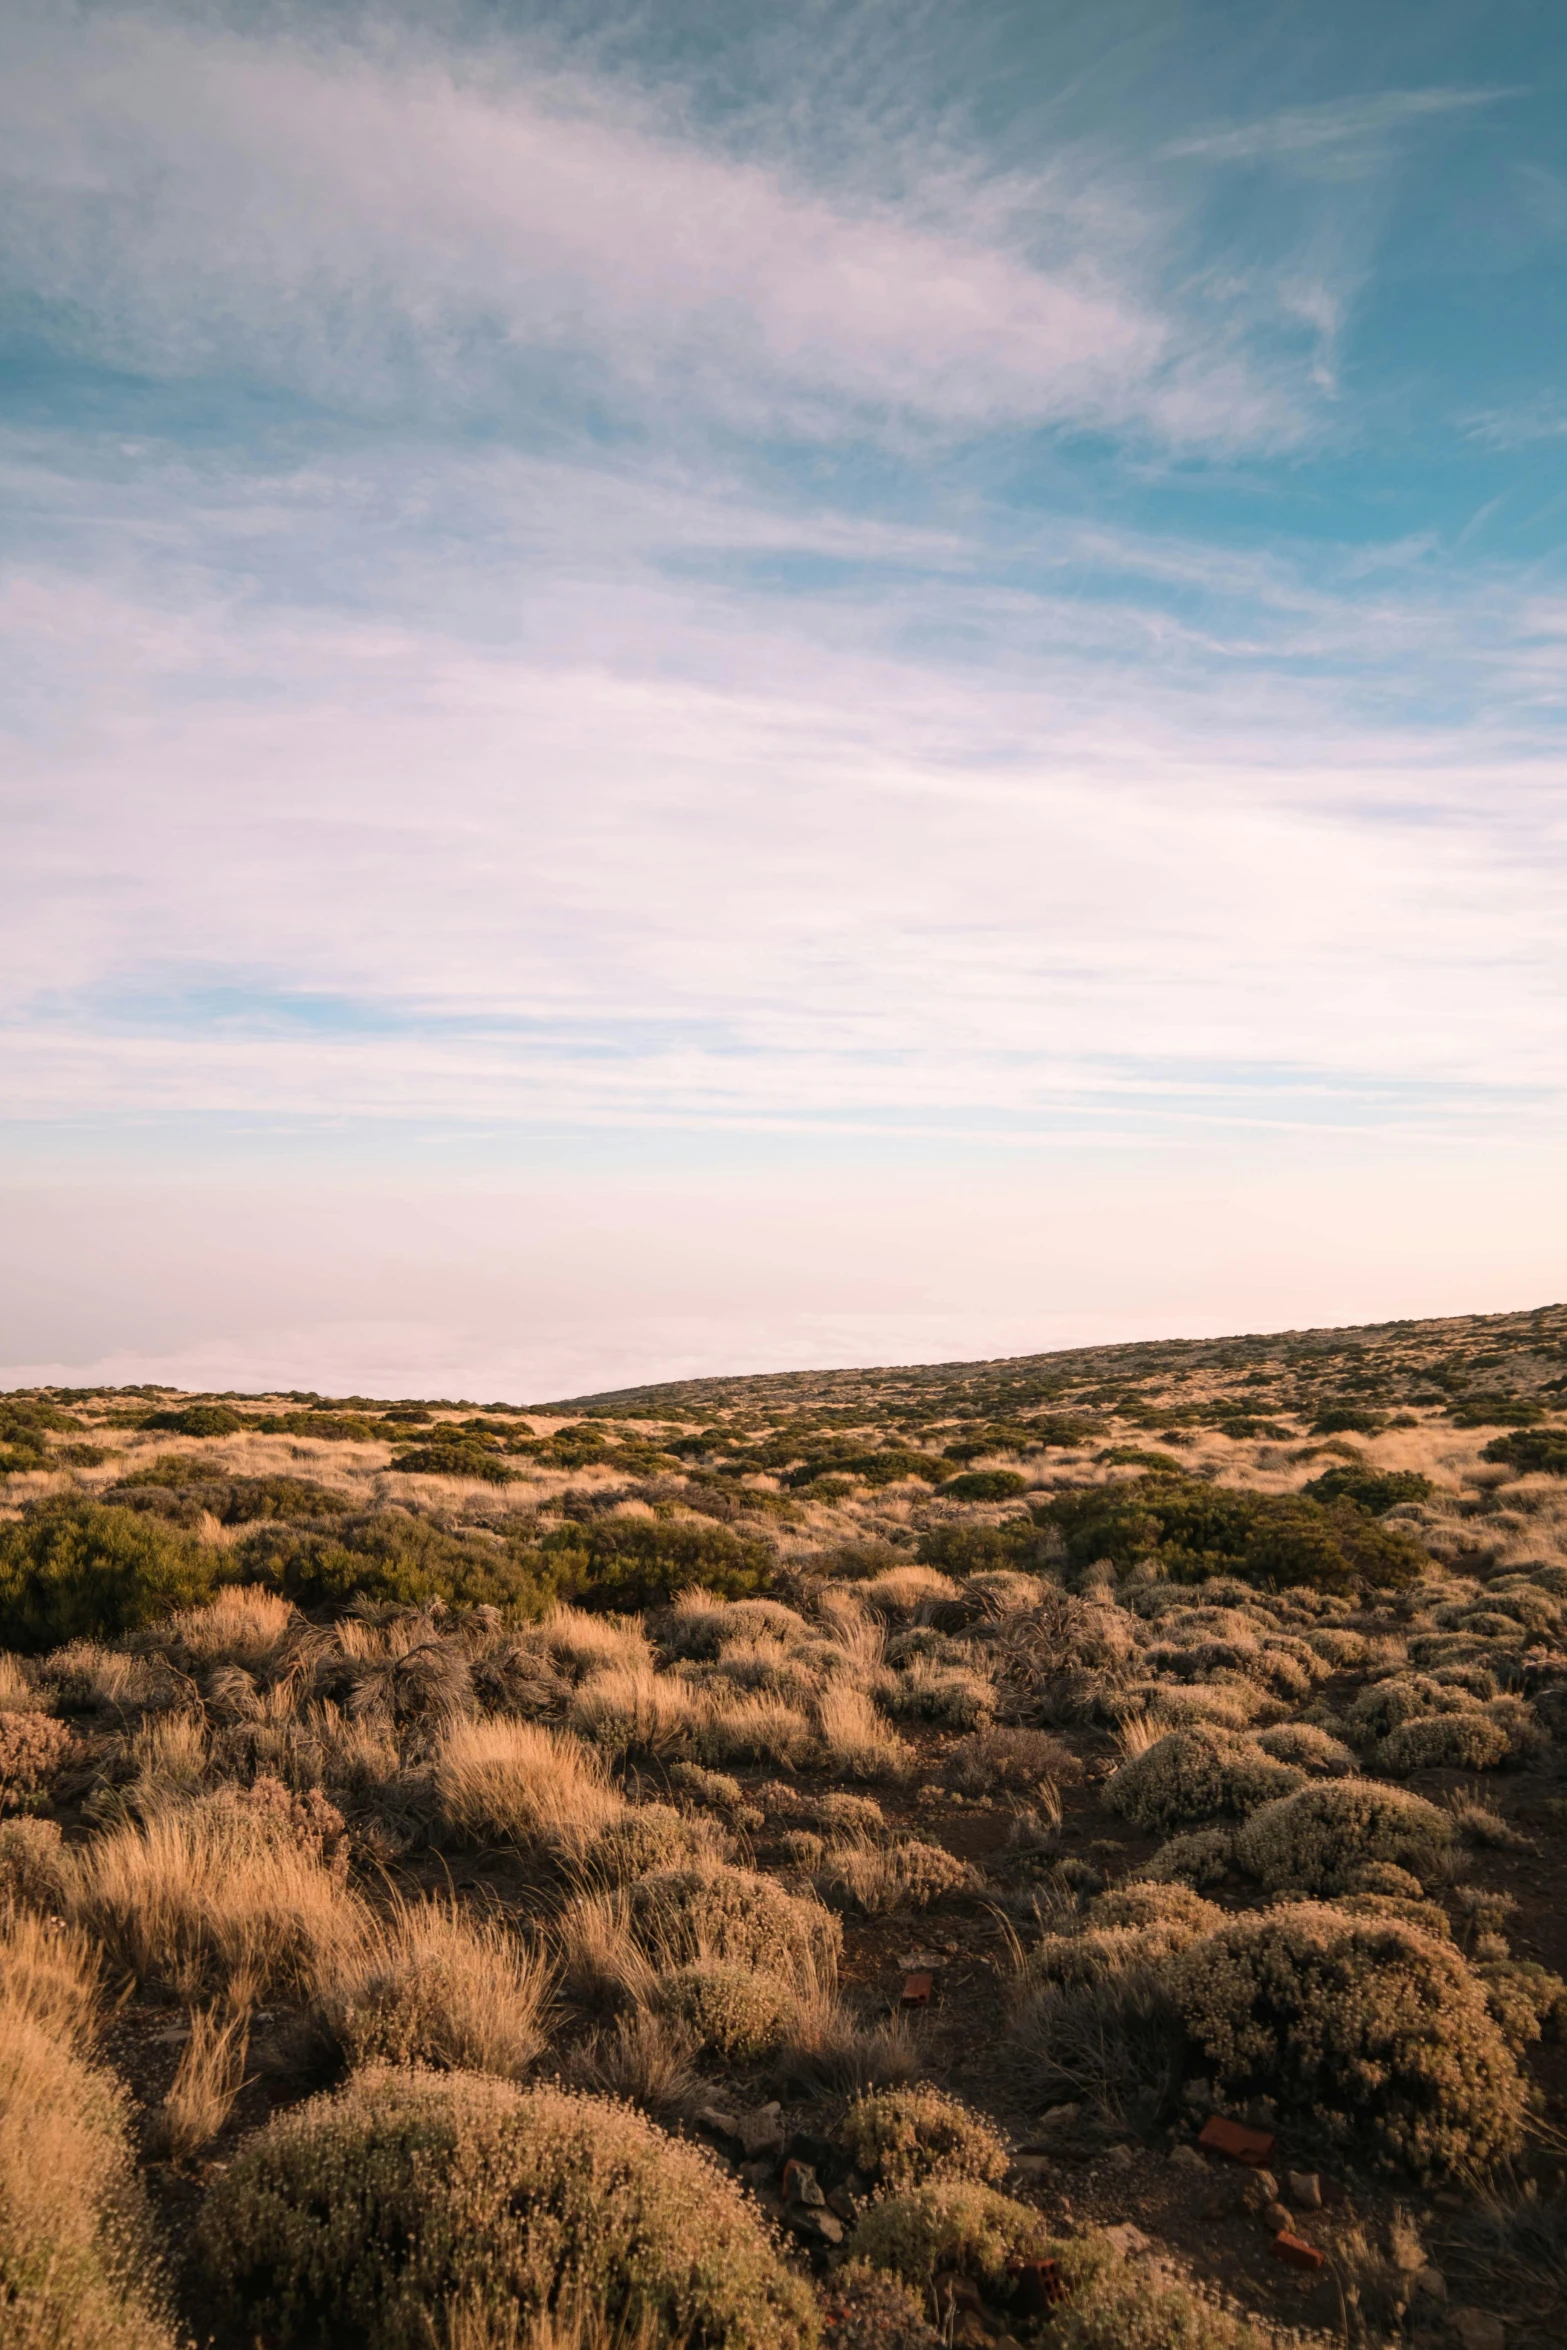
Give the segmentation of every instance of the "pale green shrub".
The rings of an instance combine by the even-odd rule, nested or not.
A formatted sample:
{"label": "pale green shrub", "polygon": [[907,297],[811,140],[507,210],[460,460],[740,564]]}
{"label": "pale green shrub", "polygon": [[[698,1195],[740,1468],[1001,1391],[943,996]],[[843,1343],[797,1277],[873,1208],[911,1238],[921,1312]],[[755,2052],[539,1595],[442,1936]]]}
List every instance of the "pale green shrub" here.
{"label": "pale green shrub", "polygon": [[1247,2323],[1205,2298],[1185,2280],[1173,2278],[1166,2267],[1153,2268],[1127,2259],[1102,2237],[1087,2233],[1054,2247],[1066,2292],[1048,2327],[1051,2350],[1265,2350],[1265,2338]]}
{"label": "pale green shrub", "polygon": [[878,1845],[850,1844],[829,1848],[824,1856],[818,1881],[824,1893],[839,1903],[856,1906],[870,1916],[908,1908],[924,1908],[950,1894],[974,1889],[978,1882],[972,1869],[943,1848],[914,1838],[894,1844]]}
{"label": "pale green shrub", "polygon": [[992,2125],[952,2096],[932,2087],[922,2085],[874,2092],[851,2103],[842,2126],[842,2139],[857,2168],[871,2181],[900,2193],[938,2178],[960,2178],[995,2184],[1009,2167],[1006,2146]]}
{"label": "pale green shrub", "polygon": [[1427,2180],[1501,2160],[1519,2144],[1526,2092],[1514,2060],[1486,2005],[1485,1989],[1454,1949],[1402,1923],[1361,1918],[1321,1904],[1299,1903],[1237,1917],[1169,1961],[1165,1977],[1188,2030],[1224,2085],[1263,2088],[1289,2109],[1309,2112],[1327,2131]]}
{"label": "pale green shrub", "polygon": [[651,1874],[629,1888],[630,1919],[635,1936],[653,1959],[669,1967],[716,1959],[767,1972],[793,1985],[803,1985],[833,1973],[842,1942],[841,1926],[819,1902],[791,1893],[766,1875],[716,1864]]}
{"label": "pale green shrub", "polygon": [[1008,2264],[1014,2258],[1047,2256],[1052,2248],[1041,2214],[973,2179],[935,2178],[925,2184],[875,2201],[860,2219],[850,2240],[850,2256],[891,2272],[914,2284],[924,2284],[939,2270],[960,2272],[999,2292],[1005,2287]]}
{"label": "pale green shrub", "polygon": [[1252,1740],[1215,1727],[1197,1726],[1169,1733],[1119,1767],[1104,1784],[1103,1801],[1116,1814],[1145,1831],[1164,1834],[1188,1822],[1223,1813],[1241,1816],[1303,1784],[1303,1773],[1266,1755]]}
{"label": "pale green shrub", "polygon": [[873,1797],[842,1792],[830,1792],[817,1800],[812,1809],[812,1816],[819,1827],[837,1835],[873,1839],[886,1834],[886,1822],[880,1803]]}
{"label": "pale green shrub", "polygon": [[878,1683],[878,1693],[885,1709],[897,1719],[927,1721],[954,1728],[972,1729],[990,1722],[997,1708],[997,1691],[990,1677],[972,1667],[950,1665],[917,1656],[904,1671],[886,1674]]}
{"label": "pale green shrub", "polygon": [[745,2061],[759,2057],[782,2043],[794,2021],[795,2000],[787,1985],[770,1973],[719,1961],[707,1961],[680,1968],[661,1986],[661,2002],[666,2011],[687,2027],[697,2045],[713,2049],[723,2057]]}
{"label": "pale green shrub", "polygon": [[1509,1758],[1510,1742],[1506,1729],[1480,1711],[1423,1715],[1403,1722],[1382,1741],[1375,1752],[1376,1767],[1395,1776],[1426,1768],[1481,1770],[1496,1768]]}
{"label": "pale green shrub", "polygon": [[1483,1963],[1474,1970],[1484,1986],[1488,2008],[1515,2052],[1544,2037],[1559,2041],[1567,2036],[1567,1982],[1535,1961],[1504,1959]]}
{"label": "pale green shrub", "polygon": [[0,1903],[12,1901],[36,1909],[59,1911],[66,1906],[74,1880],[73,1851],[64,1844],[58,1823],[41,1818],[26,1816],[0,1821]]}
{"label": "pale green shrub", "polygon": [[1264,1729],[1257,1733],[1256,1743],[1274,1758],[1307,1771],[1331,1775],[1346,1775],[1355,1772],[1358,1763],[1352,1749],[1320,1727],[1305,1722],[1290,1722]]}
{"label": "pale green shrub", "polygon": [[549,2089],[526,2091],[475,2075],[375,2070],[276,2118],[249,2141],[210,2190],[198,2241],[207,2283],[228,2322],[288,2350],[361,2341],[383,2350],[426,2350],[447,2308],[462,2301],[498,2318],[584,2303],[633,2328],[645,2320],[696,2350],[801,2350],[816,2339],[817,2313],[807,2286],[789,2272],[738,2186],[694,2146],[670,2138],[631,2108]]}
{"label": "pale green shrub", "polygon": [[1038,1728],[996,1727],[982,1730],[962,1740],[946,1759],[945,1776],[949,1785],[970,1796],[1006,1792],[1030,1797],[1082,1776],[1081,1764],[1060,1739]]}
{"label": "pale green shrub", "polygon": [[1406,1869],[1424,1886],[1446,1868],[1457,1835],[1452,1817],[1413,1794],[1356,1778],[1315,1783],[1265,1806],[1243,1824],[1236,1837],[1236,1857],[1242,1867],[1271,1891],[1327,1894],[1354,1889],[1358,1872],[1367,1862],[1384,1861]]}
{"label": "pale green shrub", "polygon": [[1464,1687],[1439,1682],[1429,1675],[1405,1673],[1380,1681],[1360,1691],[1346,1712],[1345,1719],[1351,1735],[1366,1743],[1381,1742],[1404,1723],[1426,1716],[1478,1710],[1478,1700]]}
{"label": "pale green shrub", "polygon": [[1234,1834],[1230,1831],[1218,1828],[1188,1832],[1167,1841],[1136,1873],[1141,1878],[1154,1883],[1182,1883],[1197,1889],[1220,1883],[1230,1873],[1234,1860]]}
{"label": "pale green shrub", "polygon": [[1089,1929],[1133,1929],[1162,1949],[1178,1947],[1217,1928],[1225,1913],[1182,1883],[1129,1880],[1092,1898],[1085,1914]]}
{"label": "pale green shrub", "polygon": [[650,1803],[629,1808],[599,1831],[588,1847],[580,1867],[584,1876],[612,1883],[628,1882],[656,1870],[725,1859],[731,1843],[720,1822],[707,1814],[685,1814],[665,1805]]}

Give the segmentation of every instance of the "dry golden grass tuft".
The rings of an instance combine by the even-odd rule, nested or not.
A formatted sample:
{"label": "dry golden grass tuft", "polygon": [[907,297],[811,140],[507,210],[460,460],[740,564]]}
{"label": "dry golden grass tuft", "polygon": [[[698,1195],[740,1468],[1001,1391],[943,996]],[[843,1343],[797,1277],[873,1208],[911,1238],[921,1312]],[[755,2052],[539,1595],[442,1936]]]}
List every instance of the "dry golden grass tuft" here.
{"label": "dry golden grass tuft", "polygon": [[152,2150],[179,2162],[209,2144],[224,2127],[243,2086],[248,2040],[248,2018],[242,2007],[234,2012],[211,2008],[192,2010],[189,2035],[169,2092],[151,2118],[148,2135]]}
{"label": "dry golden grass tuft", "polygon": [[553,1993],[553,1972],[547,1961],[500,1920],[467,1916],[454,1900],[413,1902],[398,1898],[382,1915],[366,1920],[361,1936],[346,1948],[340,1966],[318,1992],[314,2013],[352,2066],[370,2062],[425,2063],[520,2080],[548,2046],[547,2019]]}
{"label": "dry golden grass tuft", "polygon": [[523,1849],[580,1861],[601,1831],[624,1813],[625,1800],[610,1784],[601,1758],[574,1736],[533,1723],[499,1718],[460,1722],[445,1735],[435,1759],[435,1785],[448,1823],[462,1833],[478,1840],[507,1839]]}
{"label": "dry golden grass tuft", "polygon": [[110,1958],[143,1984],[162,1986],[191,2001],[212,1994],[308,1997],[337,1971],[359,1938],[361,1914],[338,1878],[315,1854],[254,1809],[220,1796],[160,1810],[141,1825],[129,1824],[95,1839],[83,1855],[75,1897],[77,1917],[99,1938]]}
{"label": "dry golden grass tuft", "polygon": [[26,1912],[0,1910],[0,2330],[8,2350],[173,2350],[174,2334],[162,2304],[158,2264],[130,2156],[127,2095],[88,2055],[98,1987],[98,1959],[82,1934]]}

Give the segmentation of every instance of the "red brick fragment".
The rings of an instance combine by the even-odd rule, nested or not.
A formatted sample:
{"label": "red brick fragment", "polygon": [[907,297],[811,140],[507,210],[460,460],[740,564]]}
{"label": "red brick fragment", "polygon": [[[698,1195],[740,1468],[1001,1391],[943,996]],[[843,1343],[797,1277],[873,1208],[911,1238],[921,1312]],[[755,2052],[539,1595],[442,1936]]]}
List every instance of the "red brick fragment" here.
{"label": "red brick fragment", "polygon": [[1274,2134],[1256,2129],[1215,2114],[1206,2121],[1197,2141],[1198,2147],[1207,2152],[1217,2153],[1253,2168],[1264,2168],[1270,2161],[1276,2142]]}
{"label": "red brick fragment", "polygon": [[1021,2315],[1036,2316],[1055,2306],[1065,2297],[1066,2287],[1057,2262],[1052,2259],[1016,2259],[1008,2262],[1008,2272],[1014,2281],[1013,2309]]}
{"label": "red brick fragment", "polygon": [[1274,2256],[1292,2266],[1305,2271],[1317,2271],[1323,2267],[1324,2255],[1320,2250],[1286,2230],[1281,2230],[1275,2239],[1272,2248]]}
{"label": "red brick fragment", "polygon": [[930,2005],[933,1989],[933,1978],[932,1973],[922,1971],[906,1974],[901,1996],[901,2005],[905,2008],[924,2007]]}

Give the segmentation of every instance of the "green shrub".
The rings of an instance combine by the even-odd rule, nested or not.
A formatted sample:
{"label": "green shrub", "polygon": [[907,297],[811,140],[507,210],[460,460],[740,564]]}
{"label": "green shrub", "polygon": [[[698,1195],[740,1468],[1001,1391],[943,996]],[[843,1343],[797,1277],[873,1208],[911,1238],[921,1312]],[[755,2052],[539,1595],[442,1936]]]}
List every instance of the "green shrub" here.
{"label": "green shrub", "polygon": [[1264,2090],[1291,2111],[1305,2112],[1333,2135],[1427,2180],[1502,2160],[1520,2144],[1526,2090],[1506,2042],[1487,2009],[1485,1991],[1453,1947],[1398,1921],[1360,1917],[1318,1904],[1299,1903],[1230,1919],[1219,1931],[1174,1956],[1165,1973],[1187,2029],[1226,2088]]}
{"label": "green shrub", "polygon": [[66,1907],[74,1881],[72,1849],[64,1844],[60,1827],[54,1820],[25,1816],[0,1821],[0,1908],[10,1905],[59,1912]]}
{"label": "green shrub", "polygon": [[1567,1428],[1540,1428],[1517,1431],[1492,1440],[1483,1448],[1481,1458],[1488,1462],[1509,1465],[1521,1475],[1540,1474],[1567,1476]]}
{"label": "green shrub", "polygon": [[1241,1866],[1271,1891],[1326,1895],[1354,1890],[1359,1873],[1367,1862],[1388,1862],[1408,1871],[1422,1886],[1445,1869],[1458,1832],[1452,1816],[1409,1792],[1358,1779],[1318,1782],[1263,1806],[1241,1827],[1236,1838],[1236,1856]]}
{"label": "green shrub", "polygon": [[1387,1426],[1386,1415],[1361,1405],[1353,1404],[1334,1404],[1321,1409],[1311,1423],[1311,1433],[1316,1435],[1359,1434],[1371,1436],[1381,1433]]}
{"label": "green shrub", "polygon": [[394,1464],[401,1473],[473,1479],[500,1485],[516,1481],[521,1473],[509,1467],[496,1448],[462,1435],[443,1435],[399,1453]]}
{"label": "green shrub", "polygon": [[1293,1495],[1275,1496],[1212,1485],[1196,1478],[1151,1475],[1060,1495],[1036,1514],[1062,1534],[1071,1565],[1080,1568],[1107,1557],[1121,1573],[1147,1558],[1158,1558],[1170,1580],[1189,1584],[1227,1573],[1264,1589],[1281,1590],[1296,1586],[1327,1592],[1354,1592],[1362,1583],[1377,1589],[1398,1589],[1418,1579],[1430,1562],[1418,1543],[1401,1531],[1384,1526],[1350,1501],[1323,1503]]}
{"label": "green shrub", "polygon": [[1003,2140],[988,2121],[939,2089],[923,2085],[875,2091],[851,2103],[842,2126],[842,2139],[857,2168],[871,2181],[901,2193],[938,2178],[962,2178],[995,2185],[1006,2173],[1009,2158]]}
{"label": "green shrub", "polygon": [[1200,1724],[1170,1732],[1120,1766],[1105,1783],[1101,1796],[1108,1809],[1145,1831],[1164,1835],[1190,1821],[1221,1813],[1241,1816],[1301,1785],[1302,1774],[1293,1766],[1273,1760],[1248,1738],[1215,1726]]}
{"label": "green shrub", "polygon": [[1052,2248],[1042,2215],[988,2186],[967,2178],[937,2177],[920,2186],[877,2200],[861,2216],[848,2246],[852,2258],[892,2272],[912,2284],[925,2285],[938,2270],[957,2271],[1000,2293],[1006,2288],[1008,2263],[1015,2258],[1049,2256]]}
{"label": "green shrub", "polygon": [[1349,1501],[1377,1517],[1397,1506],[1427,1500],[1434,1489],[1430,1479],[1415,1471],[1378,1471],[1365,1464],[1345,1464],[1329,1470],[1309,1481],[1302,1489],[1304,1497],[1324,1504],[1342,1500]]}
{"label": "green shrub", "polygon": [[218,1438],[241,1432],[252,1424],[243,1415],[224,1404],[200,1402],[149,1413],[143,1423],[146,1428],[198,1438]]}
{"label": "green shrub", "polygon": [[0,1527],[0,1646],[37,1653],[79,1638],[110,1637],[141,1628],[175,1609],[195,1605],[211,1596],[218,1582],[221,1555],[180,1531],[126,1509],[95,1503],[76,1496],[61,1496],[34,1504],[19,1521]]}
{"label": "green shrub", "polygon": [[644,1947],[670,1966],[717,1960],[770,1973],[794,1985],[834,1968],[843,1938],[838,1921],[818,1902],[791,1894],[770,1876],[712,1863],[652,1873],[629,1888],[633,1928]]}
{"label": "green shrub", "polygon": [[1015,1471],[998,1470],[965,1471],[946,1479],[940,1487],[941,1494],[946,1498],[959,1501],[988,1502],[1015,1497],[1027,1490],[1027,1479]]}
{"label": "green shrub", "polygon": [[808,2287],[790,2273],[742,2192],[709,2158],[625,2106],[545,2088],[524,2092],[493,2078],[376,2069],[279,2117],[248,2141],[210,2191],[198,2238],[206,2278],[219,2310],[247,2339],[259,2332],[279,2350],[427,2350],[451,2305],[467,2301],[492,2322],[585,2306],[635,2334],[639,2323],[700,2350],[799,2350],[816,2340],[817,2314]]}
{"label": "green shrub", "polygon": [[807,1487],[828,1476],[849,1478],[856,1483],[878,1488],[910,1479],[919,1479],[934,1485],[941,1482],[946,1472],[946,1464],[928,1453],[890,1446],[874,1451],[850,1450],[810,1459],[786,1474],[782,1483],[791,1488]]}
{"label": "green shrub", "polygon": [[956,1579],[1008,1571],[1033,1571],[1044,1566],[1049,1543],[1031,1518],[1015,1518],[999,1526],[956,1522],[926,1529],[919,1537],[914,1554],[918,1563],[927,1564]]}

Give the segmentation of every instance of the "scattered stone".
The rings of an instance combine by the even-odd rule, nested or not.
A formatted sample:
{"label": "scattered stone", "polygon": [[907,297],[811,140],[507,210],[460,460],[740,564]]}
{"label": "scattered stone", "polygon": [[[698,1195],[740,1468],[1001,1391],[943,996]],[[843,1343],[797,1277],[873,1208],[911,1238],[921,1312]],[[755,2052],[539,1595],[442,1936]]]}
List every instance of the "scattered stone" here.
{"label": "scattered stone", "polygon": [[1191,2170],[1206,2176],[1208,2168],[1203,2157],[1193,2145],[1179,2144],[1172,2149],[1169,2159],[1171,2166],[1178,2169]]}
{"label": "scattered stone", "polygon": [[1272,2133],[1214,2114],[1209,2117],[1198,2137],[1197,2145],[1205,2151],[1213,2152],[1258,2169],[1270,2161],[1276,2141]]}
{"label": "scattered stone", "polygon": [[1288,2175],[1289,2198],[1298,2208],[1310,2210],[1321,2209],[1323,2200],[1318,2174],[1295,2172]]}
{"label": "scattered stone", "polygon": [[1105,2240],[1112,2244],[1125,2258],[1134,2258],[1151,2250],[1151,2240],[1131,2222],[1123,2222],[1102,2231]]}
{"label": "scattered stone", "polygon": [[827,2207],[847,2225],[855,2225],[860,2215],[860,2206],[855,2196],[842,2184],[828,2191],[826,2199]]}
{"label": "scattered stone", "polygon": [[741,2112],[734,2117],[734,2128],[746,2156],[753,2160],[764,2154],[782,2153],[785,2141],[781,2118],[781,2108],[776,2100],[767,2104]]}
{"label": "scattered stone", "polygon": [[1265,2225],[1276,2234],[1289,2232],[1292,2215],[1289,2210],[1282,2202],[1275,2200],[1264,2205],[1261,2215]]}
{"label": "scattered stone", "polygon": [[1505,2327],[1501,2319],[1492,2313],[1472,2307],[1463,2307],[1453,2311],[1451,2321],[1463,2350],[1505,2350]]}
{"label": "scattered stone", "polygon": [[1039,2180],[1051,2175],[1056,2166],[1054,2158],[1048,2155],[1021,2152],[1013,2157],[1011,2166],[1014,2173],[1022,2180]]}
{"label": "scattered stone", "polygon": [[1321,2251],[1293,2234],[1287,2229],[1281,2229],[1276,2237],[1272,2248],[1274,2256],[1289,2265],[1306,2272],[1317,2272],[1323,2267],[1324,2256]]}
{"label": "scattered stone", "polygon": [[1245,2110],[1245,2119],[1252,2127],[1267,2130],[1275,2129],[1277,2119],[1275,2102],[1271,2097],[1260,2095],[1250,2100]]}
{"label": "scattered stone", "polygon": [[1275,2175],[1269,2170],[1259,2169],[1246,2179],[1241,2188],[1241,2200],[1245,2208],[1252,2211],[1260,2211],[1280,2200],[1280,2189]]}
{"label": "scattered stone", "polygon": [[807,2163],[793,2159],[784,2166],[782,2189],[786,2202],[795,2203],[807,2209],[820,2209],[825,2206],[826,2198],[813,2168]]}
{"label": "scattered stone", "polygon": [[1136,2149],[1127,2142],[1118,2142],[1107,2149],[1107,2159],[1119,2167],[1128,2167],[1135,2161]]}
{"label": "scattered stone", "polygon": [[1412,2287],[1413,2297],[1438,2305],[1446,2304],[1447,2296],[1447,2287],[1445,2278],[1440,2270],[1428,2263],[1415,2274]]}

